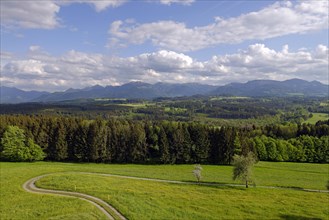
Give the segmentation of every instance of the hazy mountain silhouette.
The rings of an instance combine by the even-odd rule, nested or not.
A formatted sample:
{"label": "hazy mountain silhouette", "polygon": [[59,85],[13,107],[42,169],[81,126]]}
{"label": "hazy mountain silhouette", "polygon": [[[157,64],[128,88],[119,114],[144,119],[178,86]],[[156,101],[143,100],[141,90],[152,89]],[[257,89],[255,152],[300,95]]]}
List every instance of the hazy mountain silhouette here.
{"label": "hazy mountain silhouette", "polygon": [[244,96],[258,97],[263,96],[328,96],[329,86],[316,81],[309,82],[301,79],[292,79],[284,81],[266,80],[255,80],[244,83],[231,83],[224,86],[214,86],[195,83],[174,84],[162,83],[151,84],[140,82],[133,82],[118,86],[109,86],[103,87],[98,85],[81,89],[69,89],[63,92],[56,92],[52,93],[32,91],[25,91],[15,88],[5,87],[1,87],[1,103],[40,102],[52,102],[79,99],[100,98],[128,98],[151,99],[159,97],[174,97],[200,95],[221,95]]}

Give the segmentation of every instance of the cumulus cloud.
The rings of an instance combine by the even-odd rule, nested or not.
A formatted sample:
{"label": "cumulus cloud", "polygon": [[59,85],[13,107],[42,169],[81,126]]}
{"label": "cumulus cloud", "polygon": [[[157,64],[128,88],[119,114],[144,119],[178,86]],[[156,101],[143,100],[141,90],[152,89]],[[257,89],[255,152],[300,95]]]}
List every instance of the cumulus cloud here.
{"label": "cumulus cloud", "polygon": [[182,53],[178,53],[173,51],[163,50],[151,53],[145,53],[131,57],[106,56],[101,54],[86,53],[72,50],[60,56],[51,56],[35,45],[31,47],[25,59],[19,59],[7,52],[1,54],[8,58],[7,62],[1,68],[1,81],[3,85],[14,86],[24,89],[33,89],[55,91],[71,88],[80,88],[95,85],[118,85],[135,80],[139,80],[150,83],[162,82],[175,83],[193,82],[217,85],[221,85],[232,82],[243,82],[256,79],[265,79],[284,80],[294,78],[299,78],[311,81],[316,80],[328,84],[328,47],[324,45],[319,45],[312,50],[304,50],[290,51],[288,45],[283,45],[282,49],[277,51],[267,47],[263,44],[254,44],[233,54],[213,56],[210,60],[202,62]]}
{"label": "cumulus cloud", "polygon": [[185,23],[172,21],[160,21],[142,24],[133,24],[122,21],[115,21],[110,26],[108,48],[118,44],[122,45],[127,44],[141,44],[147,41],[160,48],[169,49],[183,52],[197,50],[220,44],[233,44],[240,43],[244,41],[258,39],[262,40],[292,34],[300,34],[328,28],[328,1],[309,1],[293,3],[289,2],[277,2],[261,10],[226,19],[218,17],[216,17],[214,22],[205,26],[187,27]]}
{"label": "cumulus cloud", "polygon": [[57,28],[61,26],[61,20],[58,16],[61,7],[72,4],[77,3],[83,3],[87,4],[92,5],[97,12],[102,11],[110,7],[117,7],[127,2],[124,0],[113,0],[109,1],[103,0],[96,1],[86,0],[51,0],[33,1],[29,1],[26,3],[19,1],[11,0],[13,1],[1,1],[1,26],[8,28],[14,28],[37,29],[52,29]]}
{"label": "cumulus cloud", "polygon": [[1,21],[1,26],[8,28],[16,27],[23,28],[29,28],[52,29],[60,26],[59,18],[57,16],[58,11],[59,13],[60,8],[57,4],[52,1],[44,0],[46,1],[30,1],[26,3],[19,1],[1,1],[0,6],[1,4],[1,11],[0,15]]}
{"label": "cumulus cloud", "polygon": [[[118,7],[128,2],[129,0],[61,0],[30,0],[26,3],[16,0],[8,0],[6,1],[0,1],[1,11],[0,15],[1,21],[1,26],[8,28],[42,29],[54,29],[62,26],[61,20],[58,16],[61,7],[73,4],[86,4],[90,5],[94,8],[96,12],[100,12],[105,10],[111,7],[113,8]],[[193,0],[157,0],[156,2],[166,5],[176,4],[189,5],[195,1]],[[154,0],[149,2],[155,2]]]}

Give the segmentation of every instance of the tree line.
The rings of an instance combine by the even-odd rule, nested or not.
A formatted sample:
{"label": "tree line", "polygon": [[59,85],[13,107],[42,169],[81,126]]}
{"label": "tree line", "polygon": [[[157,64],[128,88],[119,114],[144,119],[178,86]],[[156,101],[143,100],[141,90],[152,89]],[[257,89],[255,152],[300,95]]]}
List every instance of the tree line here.
{"label": "tree line", "polygon": [[[296,124],[276,125],[261,127],[252,126],[241,128],[226,126],[217,127],[191,122],[157,121],[137,121],[111,118],[107,120],[102,119],[88,120],[83,118],[46,116],[1,115],[0,138],[3,139],[9,126],[16,126],[24,130],[26,138],[33,140],[35,144],[39,145],[45,154],[45,160],[54,161],[94,162],[115,163],[146,163],[169,164],[194,163],[223,164],[231,164],[234,155],[246,155],[250,152],[254,153],[259,160],[272,161],[288,161],[329,163],[329,121],[320,122],[315,125],[306,124],[300,125]],[[4,151],[1,143],[0,151]]]}

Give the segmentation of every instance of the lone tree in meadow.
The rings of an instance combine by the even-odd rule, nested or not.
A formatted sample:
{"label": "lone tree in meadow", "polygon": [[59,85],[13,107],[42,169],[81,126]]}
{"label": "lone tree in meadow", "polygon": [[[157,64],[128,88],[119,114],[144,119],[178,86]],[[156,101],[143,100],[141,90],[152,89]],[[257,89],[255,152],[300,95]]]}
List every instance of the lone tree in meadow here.
{"label": "lone tree in meadow", "polygon": [[251,152],[249,152],[247,156],[244,156],[234,155],[233,160],[234,169],[233,170],[233,180],[239,179],[245,182],[246,186],[247,189],[248,187],[248,182],[252,181],[251,180],[252,174],[252,168],[256,161],[254,154]]}
{"label": "lone tree in meadow", "polygon": [[34,143],[32,139],[26,137],[23,130],[16,126],[8,126],[3,135],[1,140],[0,157],[1,160],[10,161],[29,161],[44,160],[45,155],[40,146]]}
{"label": "lone tree in meadow", "polygon": [[201,174],[202,170],[202,168],[200,164],[196,164],[198,165],[195,165],[193,172],[193,173],[197,180],[197,182],[200,182],[201,178],[202,178]]}

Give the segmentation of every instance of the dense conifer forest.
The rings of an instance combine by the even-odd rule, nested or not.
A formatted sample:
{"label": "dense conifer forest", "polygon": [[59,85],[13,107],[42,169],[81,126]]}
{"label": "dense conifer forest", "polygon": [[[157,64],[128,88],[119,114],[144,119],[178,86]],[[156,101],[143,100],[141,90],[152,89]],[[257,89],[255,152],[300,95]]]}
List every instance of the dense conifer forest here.
{"label": "dense conifer forest", "polygon": [[319,121],[315,125],[291,123],[283,125],[252,126],[246,127],[222,126],[215,126],[192,122],[179,122],[163,120],[146,120],[104,119],[100,118],[89,120],[79,117],[12,115],[1,115],[0,137],[2,138],[9,125],[17,126],[25,131],[25,135],[41,147],[46,155],[45,160],[52,161],[96,162],[113,163],[149,163],[170,164],[193,163],[222,164],[230,164],[235,153],[245,155],[251,151],[255,153],[260,161],[284,161],[307,162],[325,163],[329,162],[329,121]]}

